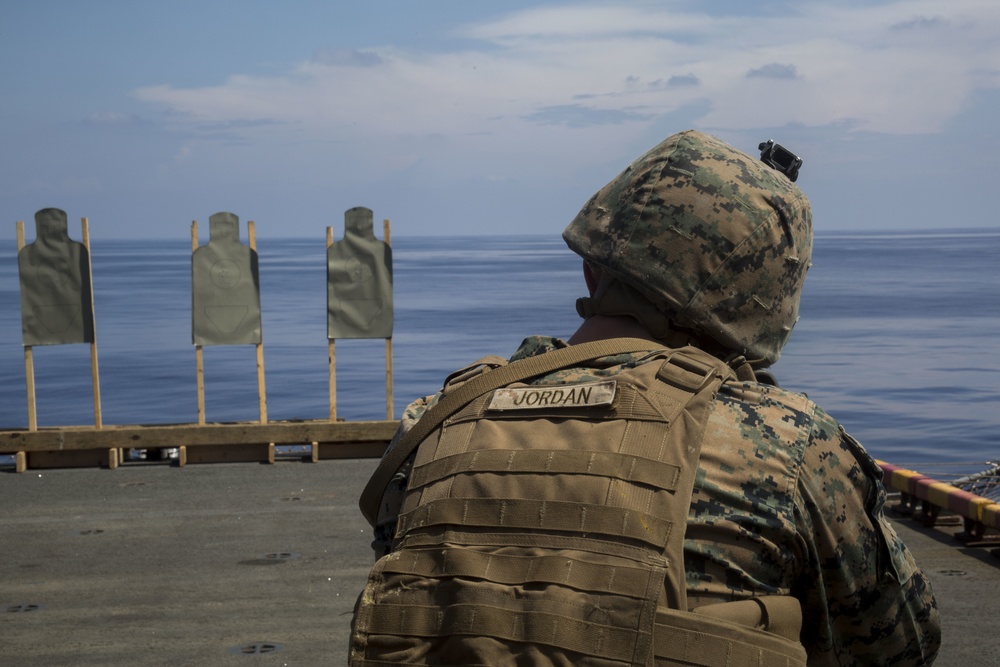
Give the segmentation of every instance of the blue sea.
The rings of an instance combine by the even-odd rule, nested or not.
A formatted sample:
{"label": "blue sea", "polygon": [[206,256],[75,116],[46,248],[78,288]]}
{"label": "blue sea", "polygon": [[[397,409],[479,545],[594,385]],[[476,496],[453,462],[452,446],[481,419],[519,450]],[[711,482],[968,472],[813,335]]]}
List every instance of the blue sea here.
{"label": "blue sea", "polygon": [[[774,370],[782,386],[807,393],[837,419],[879,459],[926,469],[957,462],[969,472],[1000,456],[1000,228],[939,232],[818,233],[797,328]],[[558,237],[424,237],[393,235],[395,323],[392,345],[394,417],[415,397],[433,393],[447,373],[485,354],[509,355],[529,333],[568,337],[580,323],[573,304],[584,292],[579,260]],[[191,241],[184,235],[172,240],[91,240],[103,424],[191,423],[197,420],[195,352],[191,342]],[[262,238],[258,238],[267,405],[269,419],[318,419],[328,417],[325,239]],[[89,345],[33,347],[39,427],[94,424]],[[26,428],[27,410],[15,242],[3,240],[0,249],[0,429]],[[386,418],[386,343],[381,339],[336,341],[338,417],[351,421]],[[252,421],[259,418],[254,346],[204,347],[207,421]]]}

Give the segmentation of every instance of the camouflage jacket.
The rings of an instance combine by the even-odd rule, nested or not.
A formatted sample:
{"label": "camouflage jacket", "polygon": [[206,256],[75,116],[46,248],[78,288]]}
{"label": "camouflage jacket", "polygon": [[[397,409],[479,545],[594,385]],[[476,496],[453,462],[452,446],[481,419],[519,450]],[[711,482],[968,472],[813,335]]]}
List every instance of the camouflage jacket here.
{"label": "camouflage jacket", "polygon": [[[866,451],[839,424],[804,396],[757,382],[733,382],[721,388],[705,436],[685,536],[685,563],[689,601],[693,606],[763,595],[795,595],[803,607],[803,640],[809,655],[809,665],[931,665],[940,643],[939,613],[929,584],[882,512],[885,496],[880,469]],[[392,479],[383,497],[372,546],[378,558],[391,551],[398,513],[406,488],[412,458]],[[588,367],[562,370],[534,381],[538,383],[586,381],[613,376],[634,365],[641,355],[621,355],[597,360]],[[416,400],[406,408],[392,445],[438,400],[440,394]],[[513,355],[512,361],[568,345],[559,339],[530,336]]]}

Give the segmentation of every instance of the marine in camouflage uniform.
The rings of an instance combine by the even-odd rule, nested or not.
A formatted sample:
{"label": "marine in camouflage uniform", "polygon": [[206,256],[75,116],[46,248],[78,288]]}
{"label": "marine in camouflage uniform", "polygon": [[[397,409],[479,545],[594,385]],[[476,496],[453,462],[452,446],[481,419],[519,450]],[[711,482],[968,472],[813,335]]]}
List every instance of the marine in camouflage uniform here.
{"label": "marine in camouflage uniform", "polygon": [[[767,595],[792,595],[800,601],[803,614],[802,636],[810,665],[930,665],[940,643],[939,619],[931,588],[882,512],[885,496],[880,470],[866,451],[840,425],[807,397],[777,387],[766,368],[776,361],[797,318],[798,302],[811,251],[811,215],[806,197],[786,177],[712,137],[691,131],[674,135],[635,162],[589,201],[563,234],[569,246],[586,260],[584,270],[591,296],[577,302],[585,323],[569,342],[547,337],[528,337],[510,360],[530,357],[572,344],[614,335],[646,337],[671,348],[693,344],[730,363],[741,380],[724,384],[716,397],[702,446],[684,542],[689,607]],[[409,477],[412,458],[398,470],[383,494],[372,546],[378,558],[393,550],[397,518]],[[645,354],[623,354],[533,379],[532,384],[574,383],[612,377],[644,361]],[[393,446],[438,399],[440,394],[413,401],[404,412]]]}

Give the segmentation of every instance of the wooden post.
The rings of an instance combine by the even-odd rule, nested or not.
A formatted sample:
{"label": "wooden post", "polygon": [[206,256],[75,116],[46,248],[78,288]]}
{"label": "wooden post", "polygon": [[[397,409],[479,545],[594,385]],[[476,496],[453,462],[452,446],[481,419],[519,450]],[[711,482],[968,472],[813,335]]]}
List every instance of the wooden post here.
{"label": "wooden post", "polygon": [[256,361],[258,385],[259,413],[260,423],[264,424],[268,423],[266,395],[263,346],[262,342],[256,344]]}
{"label": "wooden post", "polygon": [[[256,359],[258,386],[259,412],[261,424],[266,424],[268,420],[267,415],[266,394],[266,390],[264,369],[263,338],[261,333],[261,341],[256,344]],[[251,219],[248,223],[248,240],[251,251],[256,252],[256,240],[255,223]],[[272,452],[270,458],[273,464],[273,442],[271,448]]]}
{"label": "wooden post", "polygon": [[[392,346],[392,338],[391,335],[386,339],[386,404],[387,420],[392,421],[394,417],[393,390]],[[384,241],[387,245],[391,246],[390,237],[390,219],[384,219],[383,225]]]}
{"label": "wooden post", "polygon": [[394,420],[393,389],[392,347],[392,337],[386,338],[386,406],[387,420]]}
{"label": "wooden post", "polygon": [[[336,356],[335,339],[330,338],[328,341],[328,362],[329,384],[329,421],[336,421],[337,406],[336,393]],[[328,252],[333,243],[333,229],[329,225],[326,229],[326,245]],[[326,288],[329,289],[329,283]],[[329,282],[329,275],[327,279]]]}
{"label": "wooden post", "polygon": [[[205,394],[203,353],[202,346],[195,344],[196,368],[197,402],[198,416],[198,425],[205,425],[206,421],[205,410]],[[192,253],[198,249],[198,225],[197,220],[193,220],[191,227],[191,233]]]}
{"label": "wooden post", "polygon": [[[24,349],[26,384],[28,419],[28,431],[37,431],[37,421],[36,396],[34,378],[33,354],[31,345],[25,345]],[[21,473],[27,471],[27,461],[26,452],[19,451],[15,453],[15,471]],[[25,245],[25,234],[23,221],[16,221],[16,228],[17,248],[19,253]]]}
{"label": "wooden post", "polygon": [[81,221],[83,244],[88,254],[88,263],[86,268],[90,284],[90,302],[92,315],[93,329],[92,333],[93,337],[90,347],[95,423],[95,427],[99,429],[103,428],[98,364],[96,314],[93,295],[94,290],[89,232],[89,218],[83,217]]}
{"label": "wooden post", "polygon": [[[87,217],[81,217],[81,224],[82,241],[87,253],[87,269],[90,288],[90,301],[92,320],[92,335],[93,339],[90,345],[90,356],[92,376],[92,384],[95,428],[103,429],[103,421],[100,388],[97,341],[96,310],[94,306],[94,288],[91,250],[89,232],[89,221]],[[109,469],[116,469],[122,459],[122,452],[117,448],[109,448],[107,452],[107,464]]]}
{"label": "wooden post", "polygon": [[203,350],[201,345],[195,345],[196,367],[197,402],[198,418],[198,422],[201,426],[206,424],[205,394],[204,371]]}
{"label": "wooden post", "polygon": [[24,345],[25,367],[28,408],[28,427],[30,431],[37,431],[37,425],[36,392],[34,378],[33,353],[32,346]]}
{"label": "wooden post", "polygon": [[[336,422],[336,351],[335,340],[331,338],[328,341],[328,363],[329,421]],[[312,462],[318,462],[319,458],[319,442],[312,442],[310,450]],[[326,229],[326,247],[328,252],[333,243],[333,228],[329,225]],[[327,290],[329,290],[329,275],[327,275]],[[327,308],[328,306],[328,296],[327,298]]]}
{"label": "wooden post", "polygon": [[[36,395],[34,377],[33,355],[32,346],[25,344],[24,349],[26,384],[28,419],[28,427],[29,431],[37,431],[37,416]],[[25,231],[23,221],[16,221],[16,233],[18,254],[25,247]],[[19,460],[23,459],[22,455]]]}
{"label": "wooden post", "polygon": [[[330,407],[330,421],[337,422],[337,343],[331,338],[327,340],[326,357],[327,371],[329,375]],[[313,463],[319,462],[319,442],[313,442],[310,447],[310,452]],[[326,227],[326,248],[328,254],[333,242],[333,227]],[[331,276],[327,275],[327,290],[330,289],[329,281]],[[329,296],[327,296],[326,302],[329,309]]]}

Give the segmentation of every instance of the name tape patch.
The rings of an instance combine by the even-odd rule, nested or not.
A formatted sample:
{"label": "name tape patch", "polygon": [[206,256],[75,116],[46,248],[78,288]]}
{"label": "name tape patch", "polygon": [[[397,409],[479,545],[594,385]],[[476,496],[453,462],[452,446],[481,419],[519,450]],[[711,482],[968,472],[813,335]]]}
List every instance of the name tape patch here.
{"label": "name tape patch", "polygon": [[617,383],[614,379],[572,385],[505,388],[495,390],[487,410],[499,411],[550,408],[570,408],[610,406],[614,401]]}

